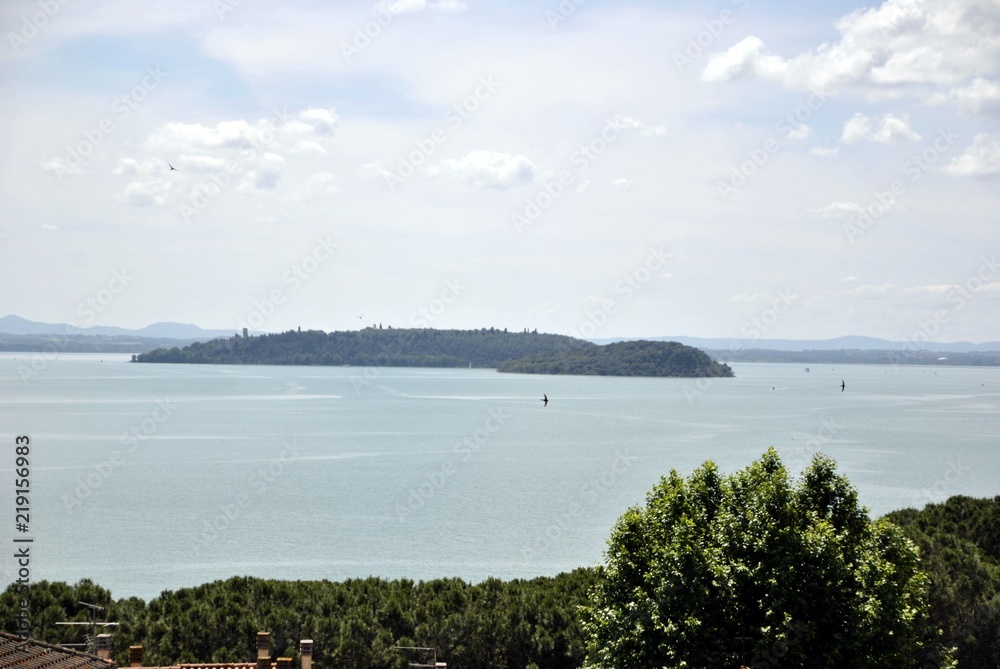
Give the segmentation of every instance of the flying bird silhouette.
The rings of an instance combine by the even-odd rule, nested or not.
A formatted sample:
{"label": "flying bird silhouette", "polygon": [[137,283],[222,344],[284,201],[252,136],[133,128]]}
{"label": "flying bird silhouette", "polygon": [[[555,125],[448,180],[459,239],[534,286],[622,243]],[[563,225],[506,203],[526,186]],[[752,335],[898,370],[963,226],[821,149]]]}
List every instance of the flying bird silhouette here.
{"label": "flying bird silhouette", "polygon": [[174,167],[168,162],[169,171],[177,171],[177,168]]}
{"label": "flying bird silhouette", "polygon": [[845,383],[843,379],[842,378],[841,388],[842,392],[844,391],[845,387]]}
{"label": "flying bird silhouette", "polygon": [[549,401],[546,394],[543,393],[543,400],[542,398],[543,403],[543,407],[546,407]]}

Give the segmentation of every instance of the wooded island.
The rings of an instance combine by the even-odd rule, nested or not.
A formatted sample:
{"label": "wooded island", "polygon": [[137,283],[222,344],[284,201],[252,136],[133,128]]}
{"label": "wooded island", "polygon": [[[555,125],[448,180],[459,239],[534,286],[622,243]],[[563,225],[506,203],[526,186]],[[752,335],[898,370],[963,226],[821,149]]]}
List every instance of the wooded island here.
{"label": "wooded island", "polygon": [[194,343],[182,348],[161,348],[133,356],[133,362],[151,363],[310,365],[341,366],[450,367],[496,368],[500,372],[669,377],[733,377],[729,365],[717,363],[699,349],[674,342],[635,341],[601,345],[567,336],[524,331],[514,332],[493,328],[474,330],[400,329],[371,327],[356,331],[289,331],[275,334],[247,335]]}

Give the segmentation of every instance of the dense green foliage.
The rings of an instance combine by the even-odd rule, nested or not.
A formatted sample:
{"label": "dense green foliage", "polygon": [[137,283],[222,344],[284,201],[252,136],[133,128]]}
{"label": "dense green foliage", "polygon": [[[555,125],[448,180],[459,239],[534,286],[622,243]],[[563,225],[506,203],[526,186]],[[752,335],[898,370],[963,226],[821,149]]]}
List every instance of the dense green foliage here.
{"label": "dense green foliage", "polygon": [[493,328],[476,330],[399,329],[367,328],[359,331],[338,331],[327,333],[316,330],[214,340],[190,345],[184,348],[158,349],[138,356],[138,362],[241,364],[386,366],[409,367],[467,367],[494,368],[503,361],[540,353],[552,353],[575,349],[597,347],[592,343],[566,336],[523,332],[511,333]]}
{"label": "dense green foliage", "polygon": [[[554,577],[504,582],[493,578],[475,585],[455,578],[416,583],[407,580],[357,579],[340,583],[327,581],[280,581],[241,577],[163,593],[148,603],[134,597],[114,601],[108,591],[85,580],[75,585],[41,582],[31,585],[33,636],[44,641],[65,643],[80,639],[90,629],[57,627],[55,621],[90,621],[90,612],[77,604],[80,600],[104,606],[104,619],[121,623],[114,636],[114,657],[120,666],[126,666],[129,645],[143,644],[145,666],[181,662],[249,661],[256,657],[255,635],[259,630],[272,632],[272,655],[297,658],[298,642],[306,637],[315,640],[314,660],[318,669],[400,668],[423,658],[391,649],[392,645],[436,647],[438,657],[454,669],[547,667],[557,669],[581,667],[587,647],[577,613],[596,577],[592,569],[580,569]],[[14,630],[17,605],[12,585],[0,598],[0,626]]]}
{"label": "dense green foliage", "polygon": [[899,529],[886,520],[871,521],[847,480],[836,474],[833,462],[817,455],[796,485],[790,479],[775,450],[771,450],[746,469],[724,478],[710,461],[685,480],[674,471],[649,493],[645,508],[633,507],[619,519],[610,538],[606,565],[585,618],[592,641],[592,661],[603,667],[723,667],[777,665],[820,669],[949,666],[949,659],[927,619],[926,578],[919,572],[917,550]]}
{"label": "dense green foliage", "polygon": [[[280,581],[241,577],[160,594],[148,603],[136,598],[114,600],[109,591],[87,580],[71,585],[41,581],[30,586],[32,637],[51,642],[77,642],[91,629],[56,627],[56,621],[90,621],[90,612],[77,603],[83,601],[104,606],[103,619],[121,623],[114,636],[115,658],[124,665],[129,644],[144,645],[146,665],[190,661],[246,661],[255,657],[254,634],[263,629],[274,635],[273,655],[296,657],[298,640],[314,638],[317,667],[402,667],[421,658],[391,650],[392,645],[435,646],[450,667],[575,668],[584,665],[590,631],[592,661],[615,667],[609,652],[630,652],[629,667],[669,666],[681,648],[689,648],[688,666],[738,666],[744,654],[749,667],[938,667],[948,658],[939,648],[954,646],[960,669],[1000,668],[1000,499],[955,498],[917,510],[904,509],[872,523],[857,505],[856,494],[826,459],[815,460],[798,485],[791,485],[773,452],[746,470],[724,478],[708,463],[685,481],[673,473],[650,493],[646,508],[629,509],[612,532],[606,568],[581,569],[554,577],[504,582],[493,579],[474,585],[455,578],[423,582],[358,579],[341,583]],[[15,632],[20,608],[14,584],[0,595],[0,629]],[[912,548],[900,531],[919,545],[921,570],[929,575],[929,615],[924,616],[922,577],[916,573]],[[935,641],[929,628],[944,630]]]}
{"label": "dense green foliage", "polygon": [[686,377],[732,377],[733,373],[729,366],[714,361],[701,350],[675,342],[627,341],[598,346],[538,354],[523,359],[504,362],[497,369],[502,372],[553,374]]}
{"label": "dense green foliage", "polygon": [[700,350],[674,342],[625,342],[601,346],[571,337],[531,332],[509,333],[495,328],[474,330],[397,329],[368,328],[358,331],[334,332],[311,331],[222,339],[192,344],[184,348],[158,349],[137,356],[137,362],[239,364],[268,364],[430,367],[487,367],[509,372],[638,376],[733,376],[730,367],[714,362]]}
{"label": "dense green foliage", "polygon": [[895,523],[919,546],[922,559],[922,568],[930,578],[931,620],[934,626],[943,630],[945,642],[957,646],[956,658],[961,669],[995,669],[1000,666],[1000,497],[982,500],[958,495],[943,503],[927,505],[923,510],[906,509],[890,513],[887,517]]}

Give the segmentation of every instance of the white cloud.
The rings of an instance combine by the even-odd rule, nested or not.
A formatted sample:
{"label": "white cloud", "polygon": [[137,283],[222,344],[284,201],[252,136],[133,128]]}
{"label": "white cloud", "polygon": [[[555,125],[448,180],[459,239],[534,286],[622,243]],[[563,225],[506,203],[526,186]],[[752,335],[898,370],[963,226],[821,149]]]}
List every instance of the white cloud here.
{"label": "white cloud", "polygon": [[82,161],[78,164],[71,166],[60,158],[53,158],[41,164],[42,169],[52,173],[57,176],[68,175],[79,175],[84,173],[83,165]]}
{"label": "white cloud", "polygon": [[439,0],[435,2],[428,2],[428,0],[390,0],[386,2],[379,3],[375,6],[377,11],[387,11],[393,14],[401,14],[424,11],[437,11],[445,13],[459,13],[467,10],[467,4],[459,0]]}
{"label": "white cloud", "polygon": [[886,144],[908,141],[919,141],[922,137],[910,128],[908,115],[898,117],[890,113],[885,114],[879,122],[873,127],[871,120],[865,115],[857,112],[845,125],[841,138],[842,141],[848,144],[853,144],[864,141]]}
{"label": "white cloud", "polygon": [[615,190],[621,192],[631,190],[634,184],[633,180],[623,177],[619,177],[612,180],[612,184]]}
{"label": "white cloud", "polygon": [[327,152],[325,148],[319,143],[312,140],[301,140],[291,147],[290,152],[295,153],[313,153],[321,155],[325,155]]}
{"label": "white cloud", "polygon": [[860,294],[880,294],[890,292],[896,289],[892,283],[884,283],[882,284],[866,284],[854,288],[852,292]]}
{"label": "white cloud", "polygon": [[802,124],[794,128],[787,133],[786,138],[793,140],[802,140],[807,138],[812,135],[812,129],[809,125]]}
{"label": "white cloud", "polygon": [[[178,171],[170,171],[167,161],[159,157],[121,158],[111,174],[132,179],[117,196],[120,201],[139,206],[164,206],[175,203],[178,192],[198,193],[209,183],[235,183],[240,192],[275,191],[288,168],[284,153],[292,156],[304,154],[324,155],[328,153],[323,142],[333,134],[338,119],[332,109],[308,108],[293,114],[281,113],[271,118],[252,121],[233,119],[220,121],[215,124],[168,122],[156,127],[138,147],[139,151],[160,156],[171,156],[170,162]],[[291,197],[301,199],[304,193],[329,190],[328,185],[307,179],[301,187],[292,186]],[[190,175],[197,176],[197,182],[183,180]]]}
{"label": "white cloud", "polygon": [[254,169],[248,171],[245,179],[241,184],[240,189],[245,192],[253,188],[261,190],[276,190],[280,178],[285,169],[286,162],[283,157],[275,153],[267,152],[256,165]]}
{"label": "white cloud", "polygon": [[171,181],[160,179],[152,179],[144,181],[133,181],[126,185],[125,189],[115,197],[121,202],[137,206],[166,206],[171,200],[171,195],[175,185]]}
{"label": "white cloud", "polygon": [[[877,7],[858,9],[838,20],[836,26],[841,38],[832,43],[823,43],[813,51],[786,58],[767,52],[763,40],[755,36],[747,37],[725,51],[712,56],[701,75],[705,81],[724,81],[752,77],[771,80],[789,88],[837,92],[851,87],[860,89],[875,97],[911,92],[930,101],[936,94],[933,88],[944,86],[965,87],[973,80],[1000,74],[1000,33],[995,0],[971,0],[956,3],[950,0],[887,0]],[[985,92],[989,87],[981,84],[968,95]]]}
{"label": "white cloud", "polygon": [[828,157],[833,156],[838,154],[840,149],[839,147],[826,147],[818,146],[810,149],[809,153],[821,157]]}
{"label": "white cloud", "polygon": [[156,129],[141,146],[145,149],[156,152],[169,151],[173,152],[184,151],[196,153],[222,149],[248,150],[269,147],[285,134],[294,136],[306,134],[321,138],[332,135],[338,119],[332,109],[308,108],[292,116],[283,115],[251,122],[244,119],[223,120],[213,125],[197,123],[168,122]]}
{"label": "white cloud", "polygon": [[383,165],[378,162],[362,164],[358,169],[358,175],[363,178],[370,179],[385,179],[388,177],[393,176],[393,173],[385,169]]}
{"label": "white cloud", "polygon": [[639,120],[627,115],[619,114],[611,119],[610,123],[621,130],[637,130],[641,136],[661,136],[667,134],[667,126],[665,123],[654,126],[649,126]]}
{"label": "white cloud", "polygon": [[440,169],[459,179],[478,187],[507,188],[523,183],[528,183],[534,180],[538,168],[524,155],[513,155],[508,152],[500,152],[484,150],[474,150],[459,160],[447,159],[442,161]]}
{"label": "white cloud", "polygon": [[846,201],[834,201],[824,207],[814,210],[808,212],[818,218],[825,219],[839,219],[852,217],[860,213],[863,209],[862,205],[854,202]]}
{"label": "white cloud", "polygon": [[702,78],[707,81],[728,81],[753,75],[768,78],[781,78],[788,69],[788,62],[776,56],[762,54],[766,44],[761,40],[753,35],[742,40],[723,53],[713,56],[708,63],[703,71]]}
{"label": "white cloud", "polygon": [[299,113],[296,120],[311,127],[314,133],[321,136],[332,135],[338,122],[337,117],[333,109],[314,108],[310,108]]}
{"label": "white cloud", "polygon": [[977,115],[996,114],[1000,113],[1000,84],[981,77],[978,77],[965,87],[954,88],[947,93],[939,93],[932,97],[931,101],[937,103],[954,101],[961,110]]}
{"label": "white cloud", "polygon": [[948,173],[958,176],[982,176],[1000,172],[1000,139],[994,138],[987,133],[980,133],[974,137],[972,145],[960,156],[953,159],[944,169]]}
{"label": "white cloud", "polygon": [[339,191],[338,179],[333,173],[327,172],[322,172],[309,175],[301,185],[297,186],[292,198],[300,201],[307,200],[312,200],[325,195],[335,193]]}

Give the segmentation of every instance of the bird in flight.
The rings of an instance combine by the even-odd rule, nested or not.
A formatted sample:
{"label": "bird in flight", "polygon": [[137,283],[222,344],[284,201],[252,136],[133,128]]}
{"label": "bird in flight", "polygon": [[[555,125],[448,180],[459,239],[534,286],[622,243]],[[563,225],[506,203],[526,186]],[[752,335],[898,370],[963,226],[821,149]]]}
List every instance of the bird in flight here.
{"label": "bird in flight", "polygon": [[842,392],[844,391],[845,387],[845,383],[843,379],[842,378],[841,388]]}
{"label": "bird in flight", "polygon": [[168,167],[171,168],[167,171],[177,171],[177,168],[173,167],[168,161]]}
{"label": "bird in flight", "polygon": [[542,398],[543,403],[543,407],[547,406],[549,400],[548,399],[546,394],[543,394],[543,400]]}

